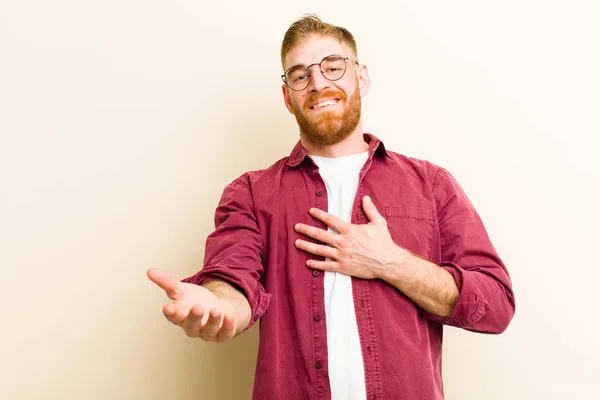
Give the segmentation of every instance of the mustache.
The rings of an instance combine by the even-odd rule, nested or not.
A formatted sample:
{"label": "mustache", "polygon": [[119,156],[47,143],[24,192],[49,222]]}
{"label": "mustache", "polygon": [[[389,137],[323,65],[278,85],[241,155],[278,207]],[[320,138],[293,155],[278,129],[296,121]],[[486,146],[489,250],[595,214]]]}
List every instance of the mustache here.
{"label": "mustache", "polygon": [[347,96],[344,92],[337,90],[329,90],[322,92],[318,93],[314,93],[308,96],[304,104],[304,108],[307,109],[309,108],[309,105],[319,102],[319,100],[333,97],[338,98],[341,100],[346,100]]}

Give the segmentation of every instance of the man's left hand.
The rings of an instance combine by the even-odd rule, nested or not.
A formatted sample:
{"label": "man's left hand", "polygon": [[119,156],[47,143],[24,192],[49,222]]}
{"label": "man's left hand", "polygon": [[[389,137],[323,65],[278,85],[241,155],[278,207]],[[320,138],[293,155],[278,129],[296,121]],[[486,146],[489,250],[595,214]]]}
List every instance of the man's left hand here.
{"label": "man's left hand", "polygon": [[300,223],[295,225],[295,231],[325,244],[312,243],[298,238],[295,243],[296,247],[309,253],[328,258],[326,261],[308,260],[307,264],[310,268],[327,271],[337,272],[363,279],[383,278],[394,263],[401,262],[409,253],[394,243],[388,230],[386,220],[379,212],[369,197],[365,196],[362,200],[363,209],[370,222],[366,224],[357,225],[346,222],[320,209],[312,208],[308,212],[315,218],[323,222],[337,233]]}

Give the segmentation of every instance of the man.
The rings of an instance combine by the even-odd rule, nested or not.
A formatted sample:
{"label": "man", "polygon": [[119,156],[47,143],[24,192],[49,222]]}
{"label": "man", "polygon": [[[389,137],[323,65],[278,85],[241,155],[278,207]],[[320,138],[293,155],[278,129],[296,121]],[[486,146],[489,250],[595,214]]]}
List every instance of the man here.
{"label": "man", "polygon": [[284,37],[281,53],[284,75],[283,95],[286,107],[297,119],[301,139],[290,154],[267,169],[245,173],[226,187],[215,215],[216,230],[207,238],[204,268],[195,275],[178,283],[162,270],[150,269],[147,276],[165,290],[174,303],[165,305],[164,314],[169,321],[182,327],[187,335],[221,343],[239,334],[260,320],[260,337],[253,398],[262,400],[281,399],[393,399],[418,400],[443,399],[441,364],[443,324],[479,332],[501,333],[513,317],[515,305],[509,275],[493,247],[476,211],[452,176],[439,166],[388,151],[377,137],[362,132],[361,98],[369,92],[370,78],[366,67],[358,62],[355,40],[348,30],[325,23],[310,14],[293,23]]}

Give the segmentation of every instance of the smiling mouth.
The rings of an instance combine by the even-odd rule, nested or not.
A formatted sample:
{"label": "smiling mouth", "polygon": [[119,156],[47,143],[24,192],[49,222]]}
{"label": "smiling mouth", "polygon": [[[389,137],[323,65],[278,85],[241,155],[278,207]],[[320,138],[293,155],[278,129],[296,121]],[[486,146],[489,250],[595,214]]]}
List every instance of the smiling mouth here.
{"label": "smiling mouth", "polygon": [[330,99],[325,101],[317,103],[311,106],[310,109],[314,110],[317,109],[323,108],[328,106],[333,105],[339,102],[339,99]]}

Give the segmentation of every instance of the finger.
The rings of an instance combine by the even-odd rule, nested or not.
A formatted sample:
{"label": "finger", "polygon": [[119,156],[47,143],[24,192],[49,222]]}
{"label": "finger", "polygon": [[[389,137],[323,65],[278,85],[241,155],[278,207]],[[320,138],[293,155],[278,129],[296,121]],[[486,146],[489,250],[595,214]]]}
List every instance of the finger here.
{"label": "finger", "polygon": [[235,335],[236,327],[236,322],[233,316],[229,314],[226,314],[223,319],[222,326],[217,335],[216,342],[222,342],[226,341],[230,339]]}
{"label": "finger", "polygon": [[203,306],[199,305],[194,305],[190,310],[185,320],[182,325],[182,327],[187,335],[191,337],[198,337],[200,334],[202,324],[205,317],[205,310]]}
{"label": "finger", "polygon": [[300,223],[295,225],[295,231],[304,235],[308,236],[321,242],[333,245],[334,239],[336,235],[323,229],[311,226],[304,224]]}
{"label": "finger", "polygon": [[183,326],[183,324],[186,319],[189,312],[188,308],[181,305],[173,304],[168,304],[163,307],[163,313],[166,318],[172,323],[178,326]]}
{"label": "finger", "polygon": [[222,312],[213,308],[209,313],[209,315],[205,325],[202,327],[201,334],[202,338],[207,341],[216,341],[216,337],[222,322],[223,316]]}
{"label": "finger", "polygon": [[318,256],[333,258],[335,259],[338,251],[334,248],[325,245],[321,245],[313,243],[298,239],[295,242],[296,247],[301,250],[305,251]]}
{"label": "finger", "polygon": [[335,216],[317,208],[312,208],[308,211],[312,216],[325,223],[329,227],[336,231],[336,232],[341,233],[345,232],[347,227],[352,225],[336,217]]}
{"label": "finger", "polygon": [[366,215],[370,222],[378,223],[383,221],[385,223],[385,218],[379,213],[376,207],[369,196],[364,196],[362,203],[363,209]]}
{"label": "finger", "polygon": [[326,261],[308,260],[306,264],[309,268],[316,269],[325,271],[336,272],[342,272],[341,264],[336,261]]}
{"label": "finger", "polygon": [[178,281],[174,280],[168,272],[158,268],[150,268],[147,272],[147,277],[151,280],[164,290],[169,298],[175,299],[179,293]]}

